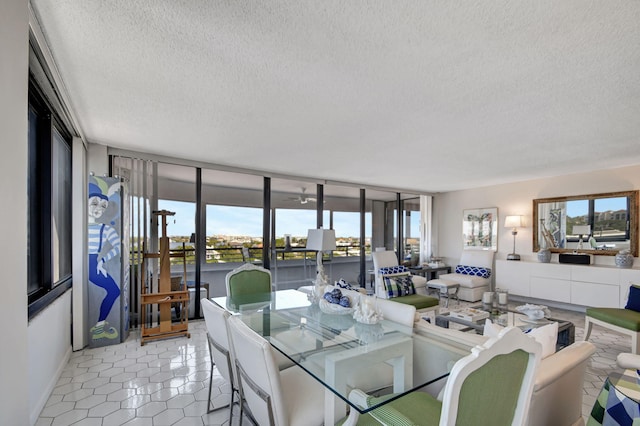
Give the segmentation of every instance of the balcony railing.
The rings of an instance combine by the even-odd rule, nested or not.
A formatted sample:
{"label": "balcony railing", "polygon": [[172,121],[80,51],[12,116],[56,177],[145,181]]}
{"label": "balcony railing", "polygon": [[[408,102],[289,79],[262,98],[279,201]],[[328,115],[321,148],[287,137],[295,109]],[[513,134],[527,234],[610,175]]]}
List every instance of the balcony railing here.
{"label": "balcony railing", "polygon": [[[262,247],[225,247],[223,248],[207,248],[205,256],[207,263],[225,263],[262,262]],[[331,252],[331,257],[355,257],[360,256],[360,245],[341,245]],[[283,245],[275,248],[274,252],[278,261],[287,260],[301,260],[305,259],[305,253],[302,251],[285,251]],[[195,264],[195,249],[187,246],[184,250],[187,264]],[[171,257],[171,265],[182,264],[182,259],[179,257]],[[169,250],[173,254],[178,254],[184,251],[182,248]],[[371,247],[365,245],[365,255],[371,254]],[[132,259],[132,264],[137,263]],[[307,254],[306,258],[310,258]]]}

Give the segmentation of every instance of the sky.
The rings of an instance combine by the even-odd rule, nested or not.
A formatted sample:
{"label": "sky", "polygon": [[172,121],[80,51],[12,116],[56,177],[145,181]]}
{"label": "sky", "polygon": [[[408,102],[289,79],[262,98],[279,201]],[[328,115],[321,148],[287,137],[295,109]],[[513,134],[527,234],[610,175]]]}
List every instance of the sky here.
{"label": "sky", "polygon": [[[596,212],[608,211],[625,210],[627,209],[627,197],[617,197],[615,198],[606,198],[598,199],[594,207]],[[582,216],[588,213],[588,200],[578,200],[576,201],[567,201],[567,216],[570,217]]]}
{"label": "sky", "polygon": [[[255,208],[207,205],[207,212],[206,235],[242,235],[262,237],[262,208]],[[276,236],[281,236],[286,233],[296,237],[306,237],[308,230],[316,228],[316,210],[278,209],[276,220]],[[170,217],[168,223],[168,236],[188,236],[195,231],[195,204],[190,202],[159,200],[158,208],[176,212],[175,216]],[[334,219],[333,226],[337,237],[359,237],[359,213],[345,212],[334,212]],[[412,212],[412,219],[411,236],[419,236],[418,212]],[[371,216],[369,212],[365,216],[365,229],[371,230]],[[325,223],[328,223],[328,219],[325,215]]]}

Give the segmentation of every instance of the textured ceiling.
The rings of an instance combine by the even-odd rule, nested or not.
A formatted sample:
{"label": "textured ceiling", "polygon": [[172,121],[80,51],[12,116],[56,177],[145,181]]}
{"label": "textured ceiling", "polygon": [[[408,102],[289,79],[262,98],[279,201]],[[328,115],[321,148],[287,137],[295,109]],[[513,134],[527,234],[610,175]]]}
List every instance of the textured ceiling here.
{"label": "textured ceiling", "polygon": [[89,142],[188,159],[292,175],[415,190],[438,192],[640,163],[640,0],[541,0],[339,1],[85,0],[31,0],[65,84],[81,129]]}

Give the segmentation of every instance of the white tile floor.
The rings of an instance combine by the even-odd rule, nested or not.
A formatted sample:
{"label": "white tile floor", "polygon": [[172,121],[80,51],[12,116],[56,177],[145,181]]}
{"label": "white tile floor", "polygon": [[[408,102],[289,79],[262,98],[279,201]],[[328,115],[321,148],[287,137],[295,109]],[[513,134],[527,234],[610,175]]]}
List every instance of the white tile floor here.
{"label": "white tile floor", "polygon": [[[179,426],[228,425],[229,412],[227,408],[207,414],[207,403],[210,363],[206,338],[206,332],[203,321],[190,321],[189,326],[192,338],[179,338],[155,341],[140,346],[138,335],[134,330],[125,343],[96,349],[87,349],[73,353],[37,422],[37,426],[109,426],[113,425],[146,426],[175,425]],[[590,340],[596,344],[597,350],[590,362],[584,384],[583,414],[586,419],[608,373],[617,369],[615,359],[619,352],[630,352],[630,338],[595,327]],[[214,369],[214,402],[217,407],[228,403],[230,388]],[[576,341],[583,338],[584,314],[552,309],[553,316],[571,321],[576,325]],[[235,406],[233,424],[239,424],[239,408]]]}

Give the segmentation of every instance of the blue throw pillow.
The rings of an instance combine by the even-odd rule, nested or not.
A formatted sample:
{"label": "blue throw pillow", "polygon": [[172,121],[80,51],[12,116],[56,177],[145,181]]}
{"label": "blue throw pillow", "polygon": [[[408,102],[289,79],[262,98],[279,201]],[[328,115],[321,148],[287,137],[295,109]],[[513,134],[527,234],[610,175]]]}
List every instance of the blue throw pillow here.
{"label": "blue throw pillow", "polygon": [[630,286],[628,298],[625,308],[631,310],[635,311],[640,312],[640,287],[633,285]]}
{"label": "blue throw pillow", "polygon": [[478,276],[484,278],[489,278],[491,275],[491,269],[489,268],[471,266],[463,265],[457,265],[455,269],[455,273],[474,276]]}
{"label": "blue throw pillow", "polygon": [[380,268],[378,272],[382,275],[393,274],[404,273],[409,272],[407,268],[403,265],[399,265],[399,266],[386,267]]}

